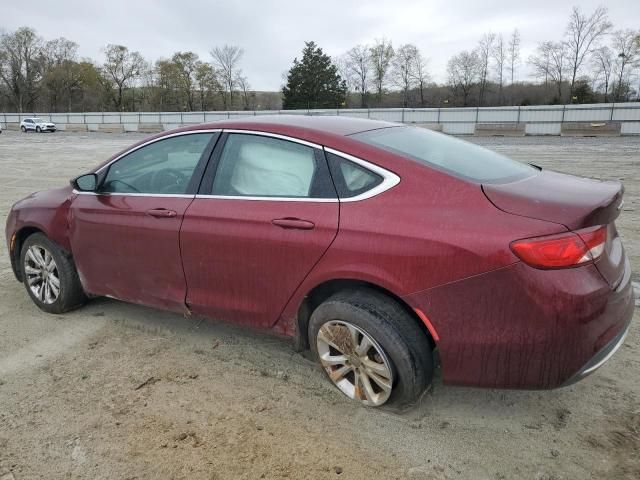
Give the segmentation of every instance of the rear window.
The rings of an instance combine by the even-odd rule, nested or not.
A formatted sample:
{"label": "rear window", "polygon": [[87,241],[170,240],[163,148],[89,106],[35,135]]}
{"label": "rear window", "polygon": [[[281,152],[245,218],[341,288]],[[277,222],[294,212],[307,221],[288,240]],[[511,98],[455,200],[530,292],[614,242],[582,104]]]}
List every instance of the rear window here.
{"label": "rear window", "polygon": [[529,165],[521,163],[489,150],[459,139],[418,127],[392,127],[363,132],[351,135],[351,137],[372,145],[397,153],[419,162],[450,173],[456,176],[479,183],[499,183],[511,181],[527,177],[537,172],[535,168]]}

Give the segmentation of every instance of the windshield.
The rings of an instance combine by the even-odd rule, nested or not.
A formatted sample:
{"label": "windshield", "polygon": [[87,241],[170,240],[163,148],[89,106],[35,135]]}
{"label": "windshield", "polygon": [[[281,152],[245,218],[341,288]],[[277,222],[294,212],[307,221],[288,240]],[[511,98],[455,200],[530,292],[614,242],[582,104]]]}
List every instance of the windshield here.
{"label": "windshield", "polygon": [[537,170],[532,166],[515,161],[497,153],[451,136],[434,132],[420,127],[392,127],[353,134],[351,137],[372,145],[397,153],[419,162],[450,173],[456,176],[479,183],[498,183],[511,181],[533,175]]}
{"label": "windshield", "polygon": [[41,123],[44,121],[40,118],[34,118],[32,119],[34,123]]}

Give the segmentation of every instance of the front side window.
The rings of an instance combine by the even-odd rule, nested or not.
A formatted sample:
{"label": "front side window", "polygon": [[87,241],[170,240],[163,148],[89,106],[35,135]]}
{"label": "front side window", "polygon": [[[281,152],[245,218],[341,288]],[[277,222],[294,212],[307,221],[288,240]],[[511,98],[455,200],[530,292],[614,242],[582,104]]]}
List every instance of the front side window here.
{"label": "front side window", "polygon": [[351,136],[364,142],[399,154],[416,161],[448,172],[456,176],[479,183],[496,183],[512,181],[533,175],[538,171],[532,166],[515,161],[497,153],[465,141],[417,127],[391,127],[358,133]]}
{"label": "front side window", "polygon": [[202,155],[214,134],[210,133],[198,133],[196,134],[187,134],[169,138],[155,142],[140,148],[120,159],[110,166],[101,188],[101,192],[116,193],[178,194],[187,194],[187,188],[196,167]]}
{"label": "front side window", "polygon": [[316,197],[321,196],[314,188],[319,170],[314,148],[290,141],[270,137],[247,134],[230,134],[220,157],[211,194],[223,196],[274,197]]}

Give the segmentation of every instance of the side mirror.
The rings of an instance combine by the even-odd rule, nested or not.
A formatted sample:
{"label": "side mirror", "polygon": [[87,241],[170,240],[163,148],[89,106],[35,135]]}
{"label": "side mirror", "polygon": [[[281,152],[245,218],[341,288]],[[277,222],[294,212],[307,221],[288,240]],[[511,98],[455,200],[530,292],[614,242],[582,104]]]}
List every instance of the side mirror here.
{"label": "side mirror", "polygon": [[82,175],[72,180],[71,182],[74,188],[77,190],[85,192],[92,192],[96,191],[98,184],[98,176],[94,173],[90,173],[88,174]]}

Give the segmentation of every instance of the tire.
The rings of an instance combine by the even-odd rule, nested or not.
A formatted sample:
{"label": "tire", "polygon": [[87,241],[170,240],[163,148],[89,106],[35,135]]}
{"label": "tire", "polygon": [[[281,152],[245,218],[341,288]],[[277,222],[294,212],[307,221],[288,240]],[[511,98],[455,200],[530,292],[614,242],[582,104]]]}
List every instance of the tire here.
{"label": "tire", "polygon": [[20,128],[21,128],[22,133],[26,133],[26,131],[27,131],[25,126],[21,126]]}
{"label": "tire", "polygon": [[42,131],[40,127],[38,127],[40,126],[36,127],[36,132],[38,133],[42,133]]}
{"label": "tire", "polygon": [[[71,257],[56,244],[41,233],[35,233],[27,238],[24,242],[21,249],[20,261],[24,286],[34,303],[42,310],[48,313],[59,314],[73,310],[83,305],[87,300]],[[58,292],[55,296],[55,284],[53,278],[57,278]],[[43,263],[45,263],[51,268],[42,268]],[[45,289],[45,283],[48,283],[49,287]],[[43,262],[38,260],[50,260]],[[42,280],[43,276],[47,281]],[[39,269],[39,274],[35,273]]]}
{"label": "tire", "polygon": [[[308,332],[310,347],[329,378],[345,395],[366,405],[378,407],[383,405],[402,408],[415,404],[431,383],[434,367],[433,354],[430,342],[415,320],[396,301],[369,289],[355,289],[335,294],[315,309],[310,318]],[[356,349],[348,356],[349,366],[327,365],[349,349],[337,342],[347,338],[346,331],[352,333],[355,326],[356,336],[363,345],[365,335],[373,339],[373,346],[364,357]],[[391,391],[386,393],[382,387],[384,381],[375,386],[379,392],[372,396],[362,380],[355,380],[356,372],[372,386],[376,383],[371,370],[367,370],[372,360],[379,365],[372,372],[383,371],[382,367],[389,361],[391,374]],[[337,382],[337,369],[353,369]],[[329,350],[324,340],[329,332],[334,332]],[[335,336],[335,332],[345,331],[344,337]],[[354,388],[357,382],[363,388]],[[354,354],[360,357],[354,359]]]}

